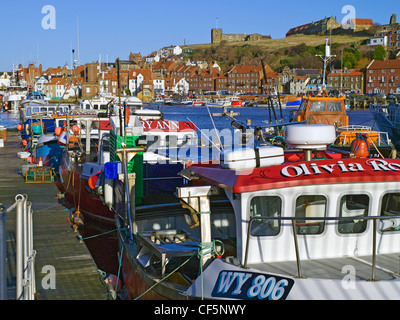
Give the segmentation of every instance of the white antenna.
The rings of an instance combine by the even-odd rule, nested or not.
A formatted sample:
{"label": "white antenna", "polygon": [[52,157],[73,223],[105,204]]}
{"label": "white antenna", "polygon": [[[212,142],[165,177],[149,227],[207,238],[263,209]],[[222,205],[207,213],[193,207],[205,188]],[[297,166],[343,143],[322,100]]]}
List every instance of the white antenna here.
{"label": "white antenna", "polygon": [[330,47],[328,43],[328,38],[326,38],[325,41],[326,41],[325,48],[325,56],[319,55],[315,55],[318,56],[322,59],[324,63],[323,76],[323,82],[322,86],[324,89],[326,85],[325,82],[326,69],[327,63],[331,58],[335,57],[335,55],[331,55],[330,52]]}

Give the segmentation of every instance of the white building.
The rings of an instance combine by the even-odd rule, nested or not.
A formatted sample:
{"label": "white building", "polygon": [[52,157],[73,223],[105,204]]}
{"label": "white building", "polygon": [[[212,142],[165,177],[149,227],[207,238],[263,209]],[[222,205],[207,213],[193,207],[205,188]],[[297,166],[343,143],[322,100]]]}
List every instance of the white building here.
{"label": "white building", "polygon": [[290,94],[296,94],[294,95],[303,94],[307,92],[307,86],[310,81],[310,78],[303,79],[305,78],[303,77],[296,77],[290,81],[289,86],[290,86],[289,90]]}
{"label": "white building", "polygon": [[152,74],[154,75],[153,81],[154,95],[156,97],[165,95],[165,81],[161,73],[156,72],[156,73]]}
{"label": "white building", "polygon": [[46,75],[42,75],[42,76],[38,78],[34,85],[34,89],[36,93],[37,92],[44,93],[44,85],[49,82],[49,77]]}
{"label": "white building", "polygon": [[375,46],[380,45],[387,46],[387,37],[386,35],[382,37],[378,37],[369,39],[366,40],[366,44],[370,46]]}
{"label": "white building", "polygon": [[135,96],[140,92],[142,88],[142,84],[144,80],[144,78],[143,74],[139,73],[133,72],[133,77],[135,78],[129,79],[129,82],[128,87],[131,93],[131,95]]}
{"label": "white building", "polygon": [[154,62],[159,62],[160,60],[160,55],[156,54],[157,55],[147,56],[146,59],[146,63],[149,63],[150,64]]}
{"label": "white building", "polygon": [[[174,82],[173,93],[176,94],[183,96],[187,95],[189,91],[189,84],[185,79],[184,77],[179,80],[179,81],[175,83]],[[174,81],[175,82],[175,78]]]}

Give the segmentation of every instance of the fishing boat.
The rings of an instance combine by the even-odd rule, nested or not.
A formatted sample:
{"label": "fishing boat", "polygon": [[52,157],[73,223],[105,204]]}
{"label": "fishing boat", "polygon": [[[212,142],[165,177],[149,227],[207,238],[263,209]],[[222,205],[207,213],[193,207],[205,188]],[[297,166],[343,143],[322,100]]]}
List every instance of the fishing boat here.
{"label": "fishing boat", "polygon": [[240,107],[244,105],[244,100],[236,96],[226,96],[226,97],[214,99],[214,100],[206,102],[206,106],[215,107]]}
{"label": "fishing boat", "polygon": [[[119,116],[112,116],[107,120],[92,119],[83,126],[87,128],[97,127],[99,132],[85,136],[86,141],[91,141],[85,144],[87,149],[83,152],[86,147],[69,146],[65,148],[60,167],[60,179],[58,187],[75,209],[73,214],[75,219],[74,226],[78,227],[83,221],[82,217],[88,217],[102,223],[115,225],[114,217],[117,210],[126,206],[120,200],[119,193],[113,191],[113,183],[104,172],[106,167],[112,167],[118,176],[118,163],[122,157],[120,150],[124,148],[135,148],[142,144],[146,144],[146,152],[140,152],[129,163],[129,173],[136,176],[136,191],[133,202],[135,204],[140,204],[144,198],[162,198],[163,192],[172,193],[176,187],[183,185],[183,178],[177,176],[177,172],[183,170],[183,162],[169,161],[169,157],[156,153],[157,150],[173,146],[179,146],[187,144],[196,134],[196,129],[193,123],[184,121],[142,119],[127,112],[128,120],[122,121]],[[116,195],[116,200],[111,199]],[[79,128],[82,124],[76,124]]]}
{"label": "fishing boat", "polygon": [[338,97],[334,97],[329,95],[326,88],[322,88],[316,96],[307,96],[303,97],[300,106],[297,110],[292,110],[290,117],[290,121],[295,122],[306,121],[313,124],[328,124],[336,126],[337,139],[330,147],[348,151],[351,150],[367,157],[379,157],[384,158],[393,157],[397,157],[397,153],[387,132],[383,131],[377,131],[368,126],[354,125],[349,125],[349,119],[347,112],[344,96]]}
{"label": "fishing boat", "polygon": [[400,150],[400,104],[396,103],[393,101],[387,105],[377,104],[370,104],[370,110],[379,129],[388,133],[389,136],[397,150]]}
{"label": "fishing boat", "polygon": [[244,106],[245,102],[244,100],[239,98],[235,96],[230,99],[231,101],[231,107],[240,107]]}
{"label": "fishing boat", "polygon": [[193,99],[192,102],[192,106],[204,106],[205,104],[205,100],[203,99]]}
{"label": "fishing boat", "polygon": [[229,98],[218,98],[220,99],[216,99],[208,101],[207,101],[205,105],[209,107],[230,107],[232,102],[231,101]]}
{"label": "fishing boat", "polygon": [[26,93],[22,92],[11,91],[7,93],[6,93],[3,98],[3,110],[6,112],[18,112],[20,103],[26,98]]}
{"label": "fishing boat", "polygon": [[[32,146],[31,161],[33,163],[37,163],[41,162],[43,166],[54,168],[53,169],[56,175],[58,174],[63,151],[67,144],[68,135],[67,128],[69,128],[69,136],[73,137],[75,134],[73,126],[75,125],[80,126],[80,122],[87,118],[96,118],[99,116],[96,112],[89,110],[78,110],[71,110],[59,111],[53,114],[51,118],[53,119],[55,129],[51,132],[41,134],[37,139],[36,143]],[[98,135],[98,128],[93,128],[97,130],[92,133]],[[85,142],[86,135],[80,139]]]}
{"label": "fishing boat", "polygon": [[302,98],[300,97],[296,97],[298,98],[294,98],[282,103],[282,107],[291,108],[299,108],[300,105],[302,101]]}
{"label": "fishing boat", "polygon": [[52,105],[45,103],[44,105],[41,101],[27,100],[21,106],[19,113],[20,122],[17,126],[17,130],[20,132],[22,144],[26,147],[27,151],[32,152],[40,138],[44,135],[48,135],[52,136],[54,134],[56,126],[54,115],[58,112],[67,112],[74,107],[70,105]]}
{"label": "fishing boat", "polygon": [[[106,175],[113,180],[115,190],[126,190],[127,209],[116,216],[120,247],[119,252],[125,288],[130,299],[196,299],[303,300],[399,299],[400,209],[400,160],[346,157],[341,153],[330,152],[326,148],[337,139],[335,126],[319,124],[286,126],[285,137],[291,147],[285,150],[279,147],[267,146],[226,150],[221,153],[219,161],[191,164],[179,174],[187,179],[187,184],[181,187],[163,204],[159,201],[141,206],[134,206],[129,195],[134,194],[135,184],[134,179],[127,183],[127,166],[123,163],[121,177],[106,167]],[[138,152],[141,148],[122,151],[126,156]]]}

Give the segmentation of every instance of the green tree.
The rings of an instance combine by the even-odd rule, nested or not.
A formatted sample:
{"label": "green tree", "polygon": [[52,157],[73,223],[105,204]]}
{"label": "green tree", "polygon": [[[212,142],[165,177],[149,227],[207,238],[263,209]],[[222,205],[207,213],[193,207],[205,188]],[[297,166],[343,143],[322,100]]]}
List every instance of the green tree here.
{"label": "green tree", "polygon": [[387,53],[385,47],[381,45],[377,45],[373,54],[373,59],[376,60],[384,60],[386,56]]}

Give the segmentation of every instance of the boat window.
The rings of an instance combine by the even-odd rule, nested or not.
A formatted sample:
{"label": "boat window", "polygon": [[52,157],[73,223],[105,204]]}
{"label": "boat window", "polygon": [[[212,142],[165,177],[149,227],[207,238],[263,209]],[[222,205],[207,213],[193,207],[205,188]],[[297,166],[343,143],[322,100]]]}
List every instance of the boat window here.
{"label": "boat window", "polygon": [[[400,192],[396,193],[388,193],[384,195],[382,199],[381,212],[381,216],[400,216]],[[400,230],[400,218],[394,218],[392,219],[388,219],[380,220],[381,226],[381,231],[396,231]]]}
{"label": "boat window", "polygon": [[101,104],[100,106],[100,110],[107,110],[107,104],[103,105],[105,104]]}
{"label": "boat window", "polygon": [[310,111],[325,111],[326,105],[325,101],[315,101],[311,103]]}
{"label": "boat window", "polygon": [[335,112],[337,112],[342,111],[342,107],[340,102],[336,102],[330,101],[327,103],[327,107],[328,111]]}
{"label": "boat window", "polygon": [[[343,196],[340,201],[340,210],[339,217],[359,217],[368,216],[369,199],[369,195],[357,194]],[[343,234],[354,233],[361,233],[366,230],[367,220],[353,219],[349,220],[340,220],[338,223],[338,229],[339,233]]]}
{"label": "boat window", "polygon": [[321,195],[305,195],[297,198],[296,203],[296,207],[295,216],[303,219],[296,220],[296,232],[299,234],[319,234],[323,232],[325,224],[324,220],[308,219],[306,218],[325,217],[326,213],[326,205],[327,201],[325,196]]}
{"label": "boat window", "polygon": [[[276,196],[259,196],[251,198],[250,209],[250,217],[281,217],[281,211],[282,201],[280,197]],[[251,231],[251,236],[274,236],[280,233],[280,220],[266,219],[257,219],[252,222]]]}

